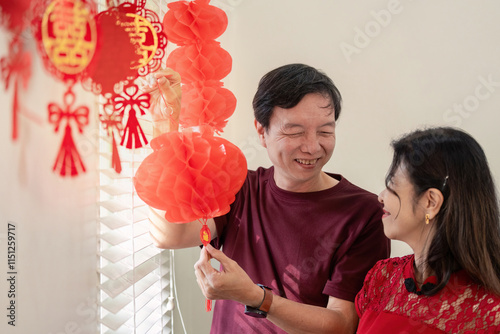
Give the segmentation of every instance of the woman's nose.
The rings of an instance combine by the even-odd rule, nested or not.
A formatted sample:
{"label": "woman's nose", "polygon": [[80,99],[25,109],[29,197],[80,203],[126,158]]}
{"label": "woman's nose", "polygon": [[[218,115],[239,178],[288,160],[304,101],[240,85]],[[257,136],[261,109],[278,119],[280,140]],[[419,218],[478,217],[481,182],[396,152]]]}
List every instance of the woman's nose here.
{"label": "woman's nose", "polygon": [[382,205],[384,202],[383,198],[387,189],[384,189],[378,196],[378,200]]}

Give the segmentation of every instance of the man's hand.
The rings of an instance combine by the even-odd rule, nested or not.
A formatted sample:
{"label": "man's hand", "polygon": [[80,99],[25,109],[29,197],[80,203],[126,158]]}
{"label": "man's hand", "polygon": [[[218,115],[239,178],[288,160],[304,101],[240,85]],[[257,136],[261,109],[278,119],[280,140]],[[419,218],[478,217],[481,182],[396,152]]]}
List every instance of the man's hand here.
{"label": "man's hand", "polygon": [[182,95],[181,86],[181,78],[178,73],[169,68],[165,68],[151,75],[154,80],[141,88],[142,91],[149,93],[151,97],[149,110],[151,114],[155,130],[154,137],[162,133],[178,129],[181,106],[181,99]]}
{"label": "man's hand", "polygon": [[[263,299],[263,290],[255,284],[246,273],[238,264],[223,253],[209,244],[201,250],[200,258],[194,266],[198,284],[204,295],[207,299],[214,300],[220,299],[233,300],[243,304],[258,307]],[[213,258],[220,262],[223,268],[219,271],[212,267],[209,259]]]}

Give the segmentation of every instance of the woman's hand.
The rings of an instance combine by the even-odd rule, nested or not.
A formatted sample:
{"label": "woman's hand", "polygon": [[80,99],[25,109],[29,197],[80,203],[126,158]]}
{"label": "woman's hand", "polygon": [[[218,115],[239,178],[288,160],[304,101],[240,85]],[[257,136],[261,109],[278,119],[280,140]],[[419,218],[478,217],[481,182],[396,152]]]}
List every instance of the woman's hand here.
{"label": "woman's hand", "polygon": [[181,98],[182,94],[181,87],[181,79],[180,74],[169,68],[165,68],[156,72],[152,76],[153,80],[140,89],[144,92],[149,93],[151,97],[149,110],[152,117],[154,129],[154,137],[160,134],[170,131],[177,131],[179,124],[179,118],[181,107]]}

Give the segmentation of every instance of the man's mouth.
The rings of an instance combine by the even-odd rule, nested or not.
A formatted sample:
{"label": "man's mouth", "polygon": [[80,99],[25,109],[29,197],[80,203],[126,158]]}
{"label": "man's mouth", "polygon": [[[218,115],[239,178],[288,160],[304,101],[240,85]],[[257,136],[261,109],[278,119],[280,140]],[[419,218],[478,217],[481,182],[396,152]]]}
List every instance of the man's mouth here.
{"label": "man's mouth", "polygon": [[301,164],[306,165],[312,165],[316,164],[319,159],[296,159],[294,160]]}

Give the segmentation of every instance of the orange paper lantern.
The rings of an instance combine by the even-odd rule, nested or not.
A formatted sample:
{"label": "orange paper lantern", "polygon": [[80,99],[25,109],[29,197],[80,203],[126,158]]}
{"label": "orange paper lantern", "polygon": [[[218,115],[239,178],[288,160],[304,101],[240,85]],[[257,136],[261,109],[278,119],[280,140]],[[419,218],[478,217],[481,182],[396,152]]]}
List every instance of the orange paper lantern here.
{"label": "orange paper lantern", "polygon": [[206,126],[185,128],[180,132],[168,132],[152,140],[151,145],[154,151],[141,164],[134,177],[134,183],[138,196],[152,207],[166,211],[165,217],[169,222],[184,223],[200,219],[207,219],[222,215],[228,212],[237,192],[241,187],[246,177],[247,167],[245,157],[237,147],[225,139],[213,136],[213,128]]}

